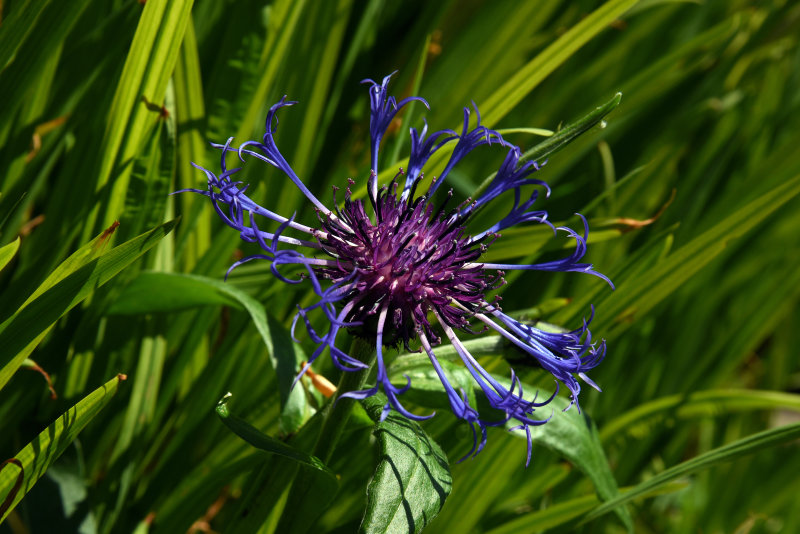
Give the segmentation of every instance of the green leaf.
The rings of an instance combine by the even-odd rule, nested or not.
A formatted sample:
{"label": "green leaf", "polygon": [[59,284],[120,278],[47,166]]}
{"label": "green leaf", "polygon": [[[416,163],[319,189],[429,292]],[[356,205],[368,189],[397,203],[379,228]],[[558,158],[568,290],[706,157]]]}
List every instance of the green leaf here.
{"label": "green leaf", "polygon": [[[181,125],[193,124],[197,125],[202,124],[206,115],[204,103],[204,89],[201,78],[199,53],[193,21],[189,19],[174,73],[176,120]],[[210,230],[213,210],[200,209],[208,206],[205,197],[194,195],[184,194],[178,196],[181,213],[192,214],[191,223],[182,228],[183,242],[181,248],[187,270],[193,268],[198,258],[209,248],[211,236]],[[177,141],[177,184],[180,189],[193,188],[197,183],[198,171],[192,166],[192,162],[205,166],[206,145],[202,129],[198,126],[180,128]]]}
{"label": "green leaf", "polygon": [[[482,124],[488,127],[494,126],[551,73],[568,59],[584,45],[641,0],[611,0],[586,17],[559,38],[518,71],[514,76],[492,94],[481,106],[483,111]],[[543,157],[558,150],[586,130],[573,129],[560,137],[556,134],[534,148],[526,157],[535,159]],[[621,99],[621,93],[617,93],[611,101],[599,107],[584,118],[596,117],[596,121],[592,123],[589,119],[583,124],[587,130],[601,120],[603,116],[615,108]],[[428,169],[437,167],[451,151],[453,147],[448,147],[433,154],[428,165]],[[379,173],[379,181],[383,182],[396,172],[393,168],[388,168]],[[359,186],[354,195],[357,199],[366,192],[365,186]]]}
{"label": "green leaf", "polygon": [[[194,275],[148,271],[141,273],[126,286],[109,309],[108,315],[128,315],[132,316],[151,313],[172,313],[201,306],[214,306],[221,305],[242,308],[246,306],[243,302],[254,300],[233,286],[221,283],[217,285],[213,279]],[[261,312],[256,311],[254,318],[264,320],[263,307],[256,303],[249,303],[254,310],[261,306]]]}
{"label": "green leaf", "polygon": [[257,117],[264,106],[269,90],[272,86],[281,64],[290,57],[291,51],[290,43],[295,32],[298,28],[298,22],[301,14],[305,8],[306,0],[277,2],[272,8],[269,22],[270,30],[267,34],[267,38],[262,53],[258,71],[260,75],[257,85],[249,100],[249,105],[237,132],[234,137],[240,140],[248,139],[252,130],[252,122],[248,122],[247,118]]}
{"label": "green leaf", "polygon": [[0,27],[0,71],[4,70],[7,65],[14,57],[18,49],[23,43],[50,2],[46,0],[25,0],[21,2],[16,2],[10,13],[4,17],[3,23]]}
{"label": "green leaf", "polygon": [[359,531],[367,533],[394,533],[421,532],[440,511],[452,487],[452,478],[446,456],[439,446],[423,431],[419,424],[391,411],[384,421],[380,419],[386,399],[384,395],[376,395],[363,401],[366,410],[376,424],[376,433],[380,442],[382,457],[367,490],[367,509]]}
{"label": "green leaf", "polygon": [[[69,2],[35,1],[36,8],[42,8],[35,21],[29,20],[20,21],[21,27],[15,29],[13,20],[3,21],[2,29],[7,31],[0,38],[0,70],[4,70],[0,83],[0,92],[3,96],[4,104],[0,110],[0,124],[5,125],[13,121],[15,112],[32,96],[30,90],[39,75],[53,58],[60,55],[63,42],[78,19],[91,2],[87,0],[78,0]],[[28,32],[24,40],[14,41],[12,46],[20,48],[12,52],[16,55],[10,64],[6,65],[3,61],[7,51],[3,38],[22,31]],[[12,9],[12,19],[15,13],[21,13],[21,18],[27,19],[33,9],[18,10]]]}
{"label": "green leaf", "polygon": [[604,332],[606,337],[615,337],[629,327],[635,317],[643,315],[660,302],[669,296],[689,278],[725,250],[729,242],[746,234],[772,213],[800,193],[800,175],[796,175],[734,210],[726,217],[650,269],[620,285],[603,306],[603,316],[599,317],[595,329],[599,332]]}
{"label": "green leaf", "polygon": [[294,343],[285,327],[273,317],[267,315],[263,305],[234,285],[215,279],[198,275],[144,271],[124,289],[109,310],[109,314],[124,315],[136,315],[148,313],[170,313],[200,306],[225,305],[243,308],[248,312],[267,349],[271,363],[277,374],[281,405],[285,407],[281,421],[284,432],[294,432],[305,422],[310,413],[306,398],[301,388],[292,388],[300,363],[307,358],[298,344]]}
{"label": "green leaf", "polygon": [[94,240],[77,251],[60,265],[31,296],[17,312],[0,325],[0,346],[5,348],[0,360],[0,390],[4,386],[26,358],[41,341],[56,321],[83,300],[154,246],[175,227],[177,220],[173,220],[116,247],[105,253],[100,252],[102,244],[107,241],[115,226],[104,232]]}
{"label": "green leaf", "polygon": [[181,41],[190,16],[193,0],[150,0],[145,5],[119,81],[107,119],[103,143],[98,152],[96,191],[107,189],[107,202],[95,204],[86,218],[88,222],[84,232],[91,232],[101,206],[105,214],[103,220],[104,226],[119,218],[123,209],[131,172],[130,162],[141,152],[142,144],[160,116],[166,90],[177,59]]}
{"label": "green leaf", "polygon": [[590,40],[604,30],[615,20],[636,4],[639,0],[610,0],[567,31],[523,67],[502,86],[493,93],[481,107],[487,109],[482,122],[489,128],[496,124],[541,82]]}
{"label": "green leaf", "polygon": [[[137,235],[146,229],[151,228],[166,219],[167,203],[171,200],[170,193],[174,188],[176,148],[176,128],[174,116],[171,114],[156,125],[140,153],[133,161],[129,185],[125,201],[125,207],[121,220],[121,239]],[[168,97],[164,107],[171,113],[174,113],[173,102]]]}
{"label": "green leaf", "polygon": [[[533,147],[524,153],[521,159],[526,159],[536,161],[543,161],[551,155],[559,151],[575,139],[602,121],[604,117],[618,106],[622,97],[622,93],[617,93],[613,98],[604,104],[599,106],[583,117],[569,124]],[[538,250],[552,237],[552,230],[545,226],[538,227],[512,228],[503,232],[504,239],[490,249],[485,261],[490,261],[529,254]],[[497,174],[493,173],[480,184],[472,196],[477,197],[479,193],[486,189]],[[597,240],[596,233],[591,236],[593,241]],[[516,235],[517,240],[508,238]],[[501,247],[505,249],[498,252]],[[518,131],[523,129],[513,129]]]}
{"label": "green leaf", "polygon": [[[598,435],[596,427],[586,415],[579,413],[575,406],[565,411],[569,403],[564,397],[557,397],[550,403],[554,410],[553,416],[548,423],[532,430],[533,444],[540,444],[564,457],[588,476],[594,485],[598,496],[606,502],[619,496],[618,488]],[[633,531],[633,522],[628,510],[623,507],[616,510],[617,515],[629,531]],[[525,436],[524,432],[515,431],[513,434],[521,437]],[[513,421],[508,424],[509,428],[514,426]],[[540,397],[547,394],[539,391]],[[524,390],[533,391],[530,386]]]}
{"label": "green leaf", "polygon": [[[531,430],[533,444],[543,446],[565,458],[583,472],[592,482],[599,497],[605,501],[618,497],[618,487],[598,435],[596,427],[587,414],[579,412],[575,406],[570,406],[569,400],[562,396],[556,396],[550,404],[544,408],[553,410],[551,419],[545,424]],[[627,508],[620,508],[615,512],[629,531],[633,531],[633,521]],[[507,387],[511,386],[506,377],[495,375],[495,379],[502,383]],[[522,389],[530,394],[537,388],[523,384]],[[527,435],[522,431],[512,431],[513,435],[524,439]],[[539,398],[547,398],[549,393],[540,389],[537,394]],[[511,420],[505,426],[510,429],[518,424]]]}
{"label": "green leaf", "polygon": [[616,93],[614,97],[604,104],[599,106],[583,117],[567,125],[554,134],[524,153],[522,158],[541,161],[560,150],[579,136],[598,124],[612,111],[621,103],[622,93]]}
{"label": "green leaf", "polygon": [[0,495],[4,500],[0,506],[0,523],[4,520],[8,514],[19,502],[50,466],[74,440],[82,429],[105,407],[116,392],[120,381],[125,379],[124,375],[118,375],[83,399],[51,424],[13,458],[7,461],[0,468]]}
{"label": "green leaf", "polygon": [[238,436],[253,446],[260,449],[298,462],[304,466],[326,475],[320,479],[326,484],[329,491],[335,493],[338,484],[335,474],[318,458],[289,445],[275,438],[266,435],[245,421],[231,414],[226,403],[233,396],[229,393],[218,402],[216,413],[227,427]]}
{"label": "green leaf", "polygon": [[[617,485],[602,446],[595,426],[587,416],[580,414],[574,406],[569,409],[569,401],[563,397],[556,396],[548,407],[552,407],[553,415],[548,423],[532,430],[533,442],[548,448],[571,462],[589,477],[601,499],[608,500],[617,496],[618,492]],[[412,400],[433,400],[433,406],[441,406],[447,402],[445,393],[438,376],[429,363],[405,364],[402,360],[391,367],[391,377],[404,385],[408,376],[411,380],[412,389],[408,393]],[[442,360],[441,364],[450,364],[446,371],[456,389],[462,388],[472,396],[472,379],[457,372],[463,368]],[[627,510],[623,508],[618,511],[619,517],[628,528],[632,528],[632,520]],[[495,379],[506,386],[510,386],[507,377],[494,375]],[[523,385],[523,390],[530,393],[537,389],[529,385]],[[539,390],[538,394],[539,398],[547,398],[550,393]],[[514,436],[525,438],[525,432],[513,431]],[[506,426],[510,429],[518,424],[512,420]],[[490,346],[494,354],[498,354],[498,348]],[[437,354],[443,351],[447,346],[437,348]],[[486,340],[496,342],[499,341],[490,336]],[[470,340],[475,344],[481,340]]]}
{"label": "green leaf", "polygon": [[724,415],[737,411],[772,409],[790,410],[800,412],[800,395],[774,391],[764,391],[740,389],[723,389],[694,392],[688,395],[674,395],[657,399],[639,406],[614,419],[604,426],[600,432],[600,436],[603,441],[614,438],[622,434],[631,434],[638,435],[645,432],[668,417],[673,418],[703,417]]}
{"label": "green leaf", "polygon": [[[320,459],[286,443],[266,435],[246,422],[230,414],[226,404],[231,395],[227,394],[219,403],[216,410],[223,422],[238,436],[253,446],[281,457],[291,459],[293,463],[281,462],[263,464],[259,471],[251,473],[249,483],[245,486],[239,512],[228,526],[230,533],[250,532],[280,519],[289,523],[278,531],[288,533],[305,532],[310,524],[333,499],[338,490],[338,478]],[[299,478],[306,482],[303,488],[304,498],[298,505],[290,508],[291,512],[280,517],[275,517],[286,505],[285,497],[292,486],[291,482],[297,477],[299,468]]]}
{"label": "green leaf", "polygon": [[[544,509],[525,514],[520,517],[507,522],[485,534],[517,534],[524,532],[542,531],[562,525],[590,510],[599,503],[597,495],[587,495],[551,505]],[[687,487],[689,483],[682,481],[670,483],[639,496],[639,498],[645,498],[677,492]],[[631,488],[621,488],[620,493],[624,495],[631,491]]]}
{"label": "green leaf", "polygon": [[20,243],[20,239],[18,236],[15,240],[8,244],[0,247],[0,272],[9,263],[16,253],[19,248]]}
{"label": "green leaf", "polygon": [[627,493],[604,503],[596,508],[583,519],[582,524],[590,521],[632,500],[667,484],[679,478],[701,471],[719,463],[729,461],[739,457],[762,451],[768,448],[780,445],[800,438],[800,422],[776,428],[755,434],[697,456],[687,461],[667,469],[643,482]]}

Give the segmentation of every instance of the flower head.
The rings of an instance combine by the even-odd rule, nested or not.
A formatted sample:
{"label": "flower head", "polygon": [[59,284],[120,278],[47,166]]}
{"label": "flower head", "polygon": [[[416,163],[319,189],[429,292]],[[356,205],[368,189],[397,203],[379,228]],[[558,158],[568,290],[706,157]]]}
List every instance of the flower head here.
{"label": "flower head", "polygon": [[[470,110],[465,107],[462,131],[444,130],[428,134],[427,123],[421,131],[410,129],[411,149],[407,170],[401,170],[388,184],[379,186],[377,175],[381,141],[391,121],[404,105],[414,100],[429,104],[417,96],[398,101],[388,93],[389,75],[380,83],[364,80],[369,85],[371,169],[367,182],[367,202],[353,198],[349,179],[341,208],[335,194],[330,209],[305,186],[279,151],[275,141],[277,111],[294,103],[283,98],[269,109],[263,142],[248,141],[233,149],[230,138],[224,145],[212,144],[222,152],[219,174],[199,167],[208,176],[207,190],[190,190],[209,197],[219,217],[245,241],[257,243],[264,252],[235,262],[231,268],[258,258],[270,262],[273,275],[287,284],[309,283],[318,298],[312,305],[298,308],[292,331],[301,320],[316,347],[304,371],[327,349],[335,366],[348,373],[367,366],[337,346],[336,339],[342,328],[374,342],[377,354],[377,384],[368,390],[345,392],[341,397],[364,398],[382,390],[388,398],[384,418],[392,408],[415,421],[432,417],[416,415],[405,408],[399,397],[410,388],[410,381],[401,387],[390,381],[384,359],[384,348],[403,345],[410,351],[414,345],[427,354],[444,387],[453,413],[470,424],[476,441],[467,457],[480,451],[486,443],[487,428],[514,420],[527,433],[529,462],[531,449],[530,427],[546,423],[549,418],[533,413],[554,398],[526,400],[520,380],[512,371],[509,385],[500,382],[472,356],[458,337],[458,332],[495,331],[531,357],[569,389],[573,403],[577,403],[580,378],[594,386],[585,373],[599,364],[605,353],[605,342],[593,343],[587,320],[579,329],[562,333],[545,332],[506,315],[488,292],[503,285],[506,269],[585,272],[610,281],[583,260],[589,227],[582,215],[583,233],[550,224],[545,211],[532,209],[540,194],[549,195],[549,186],[531,176],[541,168],[537,162],[522,160],[520,148],[504,140],[499,133],[482,125],[476,106],[477,126],[470,128]],[[232,179],[238,169],[227,169],[226,154],[234,151],[242,162],[254,157],[282,171],[315,207],[318,223],[311,227],[298,223],[295,218],[261,207],[246,195],[247,186]],[[502,264],[481,262],[481,256],[498,237],[498,231],[523,223],[545,224],[575,240],[574,253],[559,260],[533,264]],[[432,197],[454,167],[477,147],[494,144],[507,155],[485,191],[478,197],[455,204],[452,190],[435,203]],[[502,416],[486,417],[469,404],[465,391],[455,391],[433,351],[444,335],[452,344],[483,395]],[[514,194],[514,204],[506,215],[487,228],[471,228],[473,216],[482,207],[505,193]],[[431,156],[448,144],[453,148],[442,173],[423,188],[423,168]],[[326,332],[318,331],[308,316],[313,313],[325,314]],[[300,277],[291,278],[285,266],[301,269]],[[274,229],[261,228],[269,220]]]}

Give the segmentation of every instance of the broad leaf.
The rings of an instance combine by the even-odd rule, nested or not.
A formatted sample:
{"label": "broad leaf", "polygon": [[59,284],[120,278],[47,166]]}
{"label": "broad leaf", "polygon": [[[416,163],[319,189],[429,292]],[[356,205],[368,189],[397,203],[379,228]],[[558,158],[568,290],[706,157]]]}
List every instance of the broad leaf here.
{"label": "broad leaf", "polygon": [[[565,397],[557,396],[551,404],[541,410],[553,409],[552,417],[548,423],[532,430],[533,442],[549,449],[570,461],[590,478],[600,498],[606,500],[616,497],[618,493],[617,485],[594,425],[586,415],[579,413],[576,407],[568,408],[569,402]],[[405,384],[405,376],[411,378],[410,398],[425,401],[425,405],[440,406],[447,405],[446,395],[437,375],[430,364],[423,364],[412,367],[401,365],[391,366],[391,377],[400,384]],[[464,368],[450,364],[447,370],[454,387],[464,389],[470,396],[474,395],[469,376],[463,377],[459,371]],[[623,508],[617,512],[621,520],[628,528],[632,528],[632,520],[627,510]],[[495,379],[506,386],[510,386],[507,377],[495,376]],[[529,396],[537,390],[531,386],[522,386]],[[545,398],[549,397],[549,392],[539,391],[538,398]],[[524,438],[526,433],[514,430],[513,435]],[[512,420],[506,425],[509,429],[518,424]]]}
{"label": "broad leaf", "polygon": [[[568,402],[565,398],[558,396],[551,403],[555,411],[549,422],[542,426],[532,430],[534,446],[538,443],[564,457],[586,474],[592,482],[599,497],[606,502],[615,498],[620,494],[617,485],[599,438],[596,427],[585,413],[579,413],[576,407],[567,408]],[[633,521],[627,508],[621,507],[615,511],[629,531],[633,531]],[[514,434],[521,437],[525,436],[524,432],[515,431]],[[540,392],[540,397],[547,394]],[[532,391],[528,386],[527,391]]]}
{"label": "broad leaf", "polygon": [[283,410],[281,422],[284,432],[294,432],[304,423],[310,414],[308,404],[301,387],[291,389],[300,364],[305,358],[303,351],[291,338],[290,334],[280,322],[267,314],[262,304],[237,287],[224,281],[197,275],[147,271],[142,273],[125,288],[110,309],[109,313],[119,315],[137,315],[147,313],[168,313],[201,306],[216,305],[233,306],[247,311],[266,346],[270,361],[277,374],[279,391]]}
{"label": "broad leaf", "polygon": [[367,489],[367,507],[360,531],[366,533],[396,533],[419,532],[432,521],[441,509],[452,488],[452,479],[446,455],[441,449],[422,429],[419,424],[391,411],[384,421],[379,422],[386,399],[383,395],[376,395],[363,401],[368,414],[377,423],[376,431],[381,447],[381,458],[374,476]]}

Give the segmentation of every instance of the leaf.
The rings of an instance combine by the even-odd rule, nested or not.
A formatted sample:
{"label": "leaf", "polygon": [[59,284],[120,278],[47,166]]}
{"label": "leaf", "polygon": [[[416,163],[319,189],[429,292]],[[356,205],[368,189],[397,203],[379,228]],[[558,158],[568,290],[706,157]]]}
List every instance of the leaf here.
{"label": "leaf", "polygon": [[452,487],[452,479],[446,455],[441,449],[422,429],[417,423],[391,411],[383,422],[379,422],[386,399],[384,395],[376,395],[363,401],[366,410],[376,424],[376,433],[380,442],[382,457],[367,490],[367,509],[359,531],[367,533],[392,533],[421,532],[440,511]]}
{"label": "leaf", "polygon": [[268,31],[261,57],[257,70],[260,75],[255,89],[249,97],[249,104],[234,138],[242,140],[248,139],[252,130],[252,123],[246,119],[259,116],[259,111],[263,109],[265,100],[282,63],[291,57],[291,49],[290,45],[295,32],[299,27],[298,23],[301,14],[305,8],[306,0],[278,2],[272,9],[272,13],[275,18],[269,20],[270,29],[280,28],[280,31]]}
{"label": "leaf", "polygon": [[101,147],[98,151],[96,190],[107,189],[107,202],[94,205],[87,217],[87,232],[91,230],[102,206],[104,215],[102,220],[105,225],[118,218],[123,209],[130,178],[131,166],[127,164],[139,155],[144,141],[160,116],[166,89],[174,68],[193,2],[189,0],[151,0],[145,4],[117,86],[107,120]]}
{"label": "leaf", "polygon": [[[640,0],[610,0],[570,29],[523,67],[480,106],[483,111],[482,124],[490,128],[495,125],[506,115],[552,72],[561,65],[590,40],[636,4]],[[545,157],[537,153],[554,153],[586,130],[573,129],[560,137],[556,134],[538,145],[526,156],[533,159]],[[588,129],[619,104],[621,93],[617,93],[613,99],[585,117],[598,117],[595,122],[585,128]],[[435,153],[428,164],[428,168],[436,168],[450,152],[451,147]],[[395,172],[391,167],[379,173],[379,181],[383,182]],[[357,198],[365,194],[365,186],[360,186],[353,194]],[[607,109],[604,113],[600,110]]]}
{"label": "leaf", "polygon": [[229,393],[218,402],[216,413],[227,427],[238,436],[256,448],[296,461],[307,467],[320,472],[326,476],[321,478],[331,493],[335,493],[338,484],[335,474],[318,458],[289,445],[275,438],[266,435],[245,421],[231,414],[226,403],[233,396]]}
{"label": "leaf", "polygon": [[5,349],[0,359],[0,390],[4,386],[26,358],[41,341],[56,321],[83,300],[154,246],[175,227],[177,220],[173,220],[116,247],[105,253],[100,252],[100,246],[110,235],[111,228],[77,251],[60,265],[16,312],[0,326],[0,345]]}
{"label": "leaf", "polygon": [[[601,499],[608,500],[617,496],[618,488],[594,425],[585,414],[581,415],[575,407],[568,409],[569,401],[563,397],[556,396],[550,405],[554,409],[552,417],[548,423],[532,430],[533,442],[548,448],[568,460],[590,478]],[[411,380],[410,399],[434,400],[433,405],[438,407],[447,403],[446,395],[437,374],[430,364],[406,365],[392,365],[391,376],[404,386],[406,374]],[[448,373],[455,388],[462,388],[473,396],[471,380],[454,371],[464,368],[451,364]],[[621,509],[618,514],[623,523],[632,530],[632,519],[626,509]],[[508,379],[503,376],[493,375],[497,381],[509,387]],[[539,398],[547,398],[549,393],[541,390],[537,393]],[[513,431],[512,435],[523,438],[526,436],[525,432]],[[523,384],[523,390],[529,393],[537,389]],[[506,425],[509,430],[518,424],[512,420]],[[498,353],[496,347],[492,347],[494,355]],[[414,391],[421,385],[422,392]],[[437,353],[443,349],[448,346],[437,348]],[[489,336],[488,340],[498,341]],[[431,398],[438,394],[439,399]]]}
{"label": "leaf", "polygon": [[5,69],[7,65],[14,57],[18,49],[23,43],[50,2],[39,0],[27,0],[15,3],[10,13],[4,17],[4,24],[0,25],[0,72]]}
{"label": "leaf", "polygon": [[[784,204],[800,193],[800,175],[796,175],[734,210],[726,217],[647,271],[622,283],[604,305],[602,317],[598,317],[596,330],[605,333],[605,337],[615,337],[630,325],[635,317],[643,315],[661,301],[669,296],[689,278],[725,250],[729,242],[743,236]],[[615,324],[609,325],[612,320]]]}
{"label": "leaf", "polygon": [[682,418],[704,416],[714,416],[725,415],[735,411],[767,409],[779,409],[800,412],[800,395],[781,392],[738,389],[723,389],[694,392],[688,395],[674,395],[662,398],[640,405],[611,421],[602,428],[600,436],[603,441],[625,434],[638,434],[659,423],[666,417]]}
{"label": "leaf", "polygon": [[[509,521],[487,532],[486,534],[516,534],[524,532],[542,531],[562,525],[590,510],[599,503],[597,495],[587,495],[551,505],[544,509],[525,514],[518,518]],[[689,483],[682,481],[678,481],[669,484],[640,496],[640,498],[652,497],[676,492],[686,488]],[[624,495],[632,488],[620,488],[620,493]]]}
{"label": "leaf", "polygon": [[755,434],[718,448],[714,449],[668,469],[650,478],[637,486],[627,493],[604,503],[585,516],[582,523],[588,522],[634,499],[677,479],[706,469],[716,464],[734,459],[738,457],[755,453],[800,438],[800,422],[776,428]]}
{"label": "leaf", "polygon": [[[78,0],[71,2],[32,2],[38,10],[35,21],[28,17],[33,13],[33,9],[18,10],[15,4],[12,14],[20,13],[23,20],[16,22],[21,27],[13,28],[14,20],[3,20],[2,29],[8,31],[0,33],[0,70],[4,71],[0,83],[0,92],[3,96],[4,104],[0,110],[0,124],[4,125],[12,122],[16,111],[31,97],[31,88],[51,60],[59,55],[65,38],[81,15],[91,2],[87,0]],[[27,32],[23,39],[12,41],[15,56],[7,66],[4,61],[9,50],[5,45],[3,37],[9,37],[22,32]]]}
{"label": "leaf", "polygon": [[[551,155],[559,151],[575,139],[602,121],[604,117],[618,106],[622,97],[622,93],[618,93],[611,99],[583,117],[571,123],[525,152],[521,159],[537,161],[543,161]],[[491,247],[485,261],[490,261],[529,254],[538,250],[552,237],[552,231],[548,226],[537,227],[512,228],[503,232],[504,239],[499,242],[497,246]],[[489,186],[497,173],[493,173],[480,184],[471,196],[476,197]],[[509,236],[518,236],[517,240],[509,239]],[[596,232],[592,237],[593,242],[597,240]],[[505,250],[498,251],[501,247]]]}
{"label": "leaf", "polygon": [[[125,207],[121,220],[121,239],[139,234],[146,229],[155,226],[166,219],[167,204],[173,187],[175,171],[176,147],[176,128],[174,116],[170,115],[159,121],[142,148],[141,153],[133,160],[129,184],[125,200]],[[174,105],[168,96],[164,108],[174,114]]]}
{"label": "leaf", "polygon": [[245,488],[239,511],[234,520],[227,526],[230,532],[252,532],[266,522],[271,522],[273,513],[278,512],[286,506],[286,501],[281,496],[286,494],[296,477],[304,481],[304,499],[298,506],[291,508],[292,512],[284,515],[279,519],[286,520],[290,523],[279,531],[288,533],[305,532],[310,524],[328,505],[332,501],[338,490],[339,484],[337,476],[318,458],[288,444],[264,434],[248,423],[230,414],[226,404],[231,395],[229,392],[218,404],[216,411],[224,423],[238,436],[256,448],[293,460],[294,464],[283,463],[262,465],[259,471],[251,473],[250,482]]}
{"label": "leaf", "polygon": [[[206,115],[204,101],[204,89],[201,77],[198,47],[193,21],[189,19],[174,73],[176,120],[178,124],[202,124]],[[179,196],[179,211],[191,215],[192,224],[182,228],[182,243],[178,247],[182,250],[186,268],[191,270],[200,256],[209,248],[210,240],[211,219],[214,214],[212,210],[195,208],[207,206],[204,197],[184,194]],[[178,187],[183,190],[196,186],[197,170],[191,165],[192,161],[205,167],[206,144],[201,127],[179,128],[177,143],[176,166]]]}
{"label": "leaf", "polygon": [[[599,497],[605,502],[617,497],[619,493],[617,485],[599,438],[596,427],[586,414],[579,413],[575,406],[563,412],[569,404],[564,397],[556,397],[551,404],[555,410],[549,422],[533,430],[533,443],[542,445],[567,459],[590,478]],[[620,508],[615,512],[628,530],[633,532],[633,521],[627,508]],[[515,431],[513,434],[524,437],[524,432]],[[540,391],[540,397],[547,394]],[[515,426],[510,422],[508,426]]]}
{"label": "leaf", "polygon": [[[0,506],[0,523],[4,520],[8,514],[19,502],[50,466],[74,440],[82,429],[105,407],[116,392],[120,381],[125,379],[125,375],[118,375],[97,389],[74,406],[43,431],[13,458],[6,461],[0,469],[0,494],[4,500]],[[18,482],[20,476],[22,481]]]}
{"label": "leaf", "polygon": [[541,161],[558,151],[582,134],[601,122],[603,118],[616,108],[621,103],[622,93],[616,93],[614,97],[606,103],[599,106],[594,110],[575,122],[569,124],[554,134],[524,153],[523,158],[528,159]]}
{"label": "leaf", "polygon": [[267,315],[263,305],[234,285],[212,278],[196,275],[148,271],[143,272],[124,289],[110,309],[109,315],[137,315],[147,313],[168,313],[207,305],[226,305],[245,309],[249,314],[267,349],[271,363],[277,375],[281,406],[286,408],[282,414],[282,429],[287,432],[294,432],[305,422],[309,414],[308,402],[301,388],[292,388],[300,362],[306,359],[301,347],[294,342],[285,327],[273,317]]}
{"label": "leaf", "polygon": [[[186,274],[146,271],[141,273],[124,288],[108,311],[108,315],[126,315],[133,316],[151,313],[172,313],[201,306],[213,306],[222,305],[243,308],[244,304],[238,298],[253,299],[230,285],[222,284],[226,289],[230,288],[232,292],[226,292],[212,282],[216,282],[209,278]],[[257,313],[255,319],[264,315]],[[231,293],[238,294],[234,297]]]}
{"label": "leaf", "polygon": [[[565,458],[583,472],[592,482],[599,497],[605,501],[616,498],[619,493],[617,485],[598,435],[596,427],[587,414],[579,412],[575,406],[570,406],[569,402],[564,396],[556,396],[548,406],[553,409],[552,417],[547,423],[532,430],[532,441],[547,448]],[[633,531],[633,521],[627,508],[620,508],[615,512],[629,531]],[[511,385],[506,377],[495,375],[495,379],[502,383],[507,387]],[[522,390],[530,393],[536,389],[529,385],[522,384]],[[538,390],[538,398],[547,398],[549,392]],[[513,435],[523,438],[527,435],[522,431],[512,431]],[[506,428],[510,429],[518,424],[512,420],[507,423]]]}
{"label": "leaf", "polygon": [[488,127],[495,125],[501,119],[542,81],[590,40],[605,29],[615,20],[636,4],[639,0],[611,0],[604,4],[567,31],[523,67],[502,86],[493,93],[482,105],[486,110],[483,122]]}
{"label": "leaf", "polygon": [[20,243],[19,236],[15,240],[8,244],[0,247],[0,272],[9,263],[16,253],[19,247]]}

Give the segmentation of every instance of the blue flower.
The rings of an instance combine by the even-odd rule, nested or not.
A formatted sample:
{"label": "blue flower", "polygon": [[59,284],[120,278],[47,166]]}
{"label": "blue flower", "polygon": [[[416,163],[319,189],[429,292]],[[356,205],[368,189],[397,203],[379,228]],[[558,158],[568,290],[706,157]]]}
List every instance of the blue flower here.
{"label": "blue flower", "polygon": [[[427,122],[421,132],[411,128],[411,150],[407,171],[401,170],[389,183],[379,187],[377,176],[381,141],[394,116],[408,103],[415,100],[429,106],[424,99],[415,96],[398,101],[386,91],[391,75],[379,82],[364,80],[369,84],[371,169],[367,184],[368,211],[361,200],[352,198],[349,179],[341,208],[335,197],[329,208],[306,187],[280,152],[275,141],[278,110],[296,104],[283,98],[269,109],[263,141],[248,141],[234,149],[232,140],[211,146],[221,151],[220,173],[197,167],[207,175],[208,190],[190,190],[209,197],[216,212],[227,225],[237,230],[242,240],[257,243],[264,252],[235,262],[230,269],[257,258],[270,262],[273,275],[286,284],[309,283],[318,298],[310,306],[298,306],[292,331],[301,320],[316,347],[306,366],[310,365],[327,349],[335,366],[346,373],[368,367],[338,347],[335,341],[342,328],[375,344],[377,355],[377,384],[368,390],[345,392],[340,396],[361,399],[383,390],[388,399],[383,416],[393,409],[413,420],[428,419],[406,410],[399,397],[411,387],[410,380],[401,388],[389,380],[383,350],[403,344],[407,350],[424,350],[443,385],[453,413],[471,425],[475,440],[467,457],[479,453],[487,441],[487,428],[513,421],[528,434],[527,462],[531,453],[531,428],[550,420],[533,412],[547,405],[555,395],[541,401],[525,398],[521,382],[512,370],[509,385],[505,385],[489,374],[461,343],[457,332],[495,331],[530,356],[569,390],[574,404],[580,391],[579,378],[596,387],[585,373],[598,365],[605,355],[605,342],[593,343],[587,320],[579,329],[562,333],[545,332],[504,314],[496,299],[487,299],[488,292],[504,284],[504,271],[515,269],[590,273],[612,283],[583,260],[589,228],[584,217],[582,234],[566,227],[553,227],[545,211],[532,209],[540,194],[550,195],[548,184],[531,176],[541,168],[537,162],[521,162],[521,151],[495,131],[483,126],[476,106],[477,125],[470,129],[470,110],[465,108],[461,132],[442,130],[428,134]],[[227,169],[226,154],[234,151],[242,162],[254,157],[282,171],[314,206],[319,223],[309,226],[257,204],[246,195],[247,186],[232,179],[238,169]],[[482,263],[481,256],[498,237],[501,230],[524,223],[545,224],[575,240],[574,253],[558,260],[533,264]],[[430,200],[454,167],[477,147],[490,144],[506,151],[506,156],[484,193],[448,209],[452,189],[438,207]],[[468,403],[466,392],[455,390],[436,358],[434,348],[445,334],[490,405],[504,416],[486,417]],[[468,229],[475,212],[507,192],[514,195],[513,206],[505,216],[487,228]],[[453,147],[442,173],[420,194],[424,168],[431,155],[448,145]],[[317,331],[309,318],[310,313],[324,313],[327,332]],[[258,220],[272,223],[274,230],[261,229]],[[284,266],[303,275],[292,279]]]}

